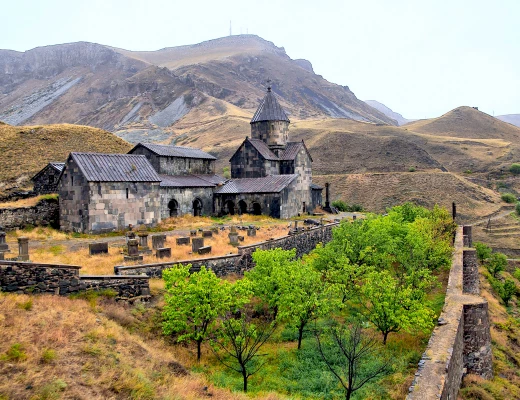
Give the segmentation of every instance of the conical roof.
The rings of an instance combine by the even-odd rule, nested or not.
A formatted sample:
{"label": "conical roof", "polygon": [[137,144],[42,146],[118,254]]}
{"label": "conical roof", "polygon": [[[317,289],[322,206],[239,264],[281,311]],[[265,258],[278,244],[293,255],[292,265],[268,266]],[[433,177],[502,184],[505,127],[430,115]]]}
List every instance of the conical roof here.
{"label": "conical roof", "polygon": [[266,95],[260,104],[252,119],[250,123],[253,123],[263,121],[285,121],[290,122],[286,114],[276,99],[275,95],[271,91],[271,87],[268,87],[267,93]]}

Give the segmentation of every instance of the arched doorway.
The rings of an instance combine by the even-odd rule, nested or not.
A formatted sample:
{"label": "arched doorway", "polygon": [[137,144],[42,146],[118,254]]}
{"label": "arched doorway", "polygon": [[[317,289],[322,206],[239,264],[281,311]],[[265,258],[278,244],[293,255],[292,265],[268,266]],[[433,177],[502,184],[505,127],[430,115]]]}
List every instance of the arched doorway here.
{"label": "arched doorway", "polygon": [[253,205],[253,215],[261,215],[262,213],[261,206],[258,202],[254,202]]}
{"label": "arched doorway", "polygon": [[169,213],[170,217],[174,217],[178,216],[178,203],[175,199],[171,199],[168,204]]}
{"label": "arched doorway", "polygon": [[234,215],[234,211],[235,205],[233,201],[229,200],[227,200],[224,205],[224,210],[225,214],[230,215]]}
{"label": "arched doorway", "polygon": [[247,212],[247,204],[244,200],[240,200],[238,203],[239,210],[240,214],[246,214]]}
{"label": "arched doorway", "polygon": [[196,216],[201,216],[202,214],[202,202],[200,199],[196,198],[193,202],[193,215]]}

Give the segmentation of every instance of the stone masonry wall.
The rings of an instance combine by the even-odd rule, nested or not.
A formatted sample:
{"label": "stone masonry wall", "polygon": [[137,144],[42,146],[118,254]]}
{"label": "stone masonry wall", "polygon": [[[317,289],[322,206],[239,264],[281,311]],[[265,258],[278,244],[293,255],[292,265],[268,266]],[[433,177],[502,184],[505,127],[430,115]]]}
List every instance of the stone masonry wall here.
{"label": "stone masonry wall", "polygon": [[44,293],[62,295],[92,290],[113,289],[117,291],[117,299],[126,300],[134,299],[138,297],[146,297],[150,296],[149,278],[143,275],[135,276],[79,276],[80,266],[68,265],[57,265],[27,262],[7,261],[0,261],[0,291],[5,292],[31,294]]}
{"label": "stone masonry wall", "polygon": [[178,204],[178,216],[187,215],[193,215],[193,201],[198,198],[202,204],[201,215],[212,215],[213,211],[213,188],[209,187],[202,188],[192,187],[160,187],[159,189],[161,202],[161,219],[170,218],[170,210],[168,206],[171,200],[176,200]]}
{"label": "stone masonry wall", "polygon": [[221,276],[232,274],[243,274],[243,272],[253,267],[252,253],[258,249],[264,250],[277,248],[281,248],[285,250],[296,249],[296,256],[300,257],[310,252],[316,247],[318,243],[328,243],[332,238],[332,229],[339,224],[336,223],[310,229],[294,235],[289,235],[284,237],[247,246],[238,246],[238,254],[226,256],[213,257],[191,260],[182,260],[174,262],[127,266],[114,266],[114,273],[117,275],[134,275],[145,274],[150,277],[162,277],[162,270],[177,264],[187,265],[192,264],[192,271],[197,271],[203,265],[214,271],[216,275]]}
{"label": "stone masonry wall", "polygon": [[26,227],[24,226],[28,225],[43,226],[50,225],[54,227],[59,227],[59,207],[57,199],[41,200],[39,203],[32,207],[10,208],[6,208],[0,209],[0,226],[7,230]]}
{"label": "stone masonry wall", "polygon": [[406,400],[420,400],[429,399],[456,400],[462,378],[465,373],[474,373],[486,379],[492,378],[492,360],[490,327],[487,301],[479,296],[479,278],[474,249],[464,249],[463,244],[463,228],[459,227],[456,234],[455,247],[444,306],[439,320],[439,324],[434,330],[431,336],[426,350],[421,360],[414,380]]}

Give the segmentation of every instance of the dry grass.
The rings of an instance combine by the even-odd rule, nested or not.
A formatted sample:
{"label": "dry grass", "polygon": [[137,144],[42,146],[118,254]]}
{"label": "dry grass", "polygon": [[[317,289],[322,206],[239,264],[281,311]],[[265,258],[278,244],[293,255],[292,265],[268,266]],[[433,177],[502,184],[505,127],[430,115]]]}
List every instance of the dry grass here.
{"label": "dry grass", "polygon": [[[183,374],[184,369],[179,364],[192,357],[177,346],[173,355],[172,349],[161,341],[149,338],[145,340],[125,329],[102,313],[97,313],[86,300],[75,300],[54,296],[37,296],[32,298],[34,303],[32,309],[28,311],[19,306],[30,298],[25,295],[0,295],[0,330],[4,338],[0,344],[0,397],[14,399],[56,399],[63,398],[86,399],[154,399],[158,398],[199,399],[211,393],[213,399],[245,399],[245,396],[214,387],[201,376]],[[119,309],[118,313],[125,312],[132,313],[131,309]],[[13,347],[17,348],[18,356],[13,358]],[[207,391],[202,390],[207,385]]]}
{"label": "dry grass", "polygon": [[15,208],[32,207],[39,203],[42,200],[52,198],[57,199],[57,195],[40,195],[38,196],[37,196],[25,199],[21,199],[16,201],[2,202],[0,202],[0,208]]}

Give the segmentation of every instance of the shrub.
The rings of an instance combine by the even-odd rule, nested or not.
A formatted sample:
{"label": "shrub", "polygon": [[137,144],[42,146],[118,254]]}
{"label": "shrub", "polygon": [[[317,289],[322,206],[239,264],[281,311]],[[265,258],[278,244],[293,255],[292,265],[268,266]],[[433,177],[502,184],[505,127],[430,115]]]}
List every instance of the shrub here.
{"label": "shrub", "polygon": [[44,363],[50,363],[56,359],[57,355],[55,350],[51,349],[45,349],[42,353],[41,358],[41,362]]}
{"label": "shrub", "polygon": [[362,205],[356,204],[352,204],[349,208],[350,209],[347,211],[353,212],[359,212],[363,211],[363,209]]}
{"label": "shrub", "polygon": [[479,242],[475,242],[474,245],[475,248],[477,253],[477,257],[482,265],[486,259],[491,257],[492,251],[492,249],[488,246],[484,244]]}
{"label": "shrub", "polygon": [[517,199],[515,195],[511,193],[505,193],[503,194],[502,194],[501,198],[504,202],[512,204],[517,202]]}
{"label": "shrub", "polygon": [[337,200],[332,202],[332,206],[342,212],[346,212],[349,211],[349,207],[348,204],[341,200]]}
{"label": "shrub", "polygon": [[517,203],[515,208],[517,215],[520,215],[520,202],[518,203]]}
{"label": "shrub", "polygon": [[520,268],[516,268],[513,274],[513,275],[516,279],[520,280]]}
{"label": "shrub", "polygon": [[411,172],[415,172],[416,170],[416,168],[412,166],[410,167],[409,167],[408,171]]}
{"label": "shrub", "polygon": [[506,269],[507,265],[508,264],[506,255],[505,255],[501,253],[493,253],[486,263],[486,267],[491,274],[496,278],[499,272],[503,271]]}
{"label": "shrub", "polygon": [[511,173],[516,174],[520,174],[520,164],[516,163],[514,163],[510,166],[509,170]]}
{"label": "shrub", "polygon": [[20,303],[17,304],[17,306],[21,309],[28,311],[29,311],[32,309],[33,305],[33,301],[32,299],[28,299],[27,301]]}
{"label": "shrub", "polygon": [[509,302],[514,294],[516,293],[516,286],[513,280],[509,279],[507,279],[502,286],[501,290],[500,290],[499,294],[501,298],[504,302],[507,307],[509,303]]}
{"label": "shrub", "polygon": [[25,350],[22,344],[18,343],[14,343],[4,354],[0,356],[0,360],[7,361],[14,361],[16,362],[25,360],[27,357],[24,350]]}

